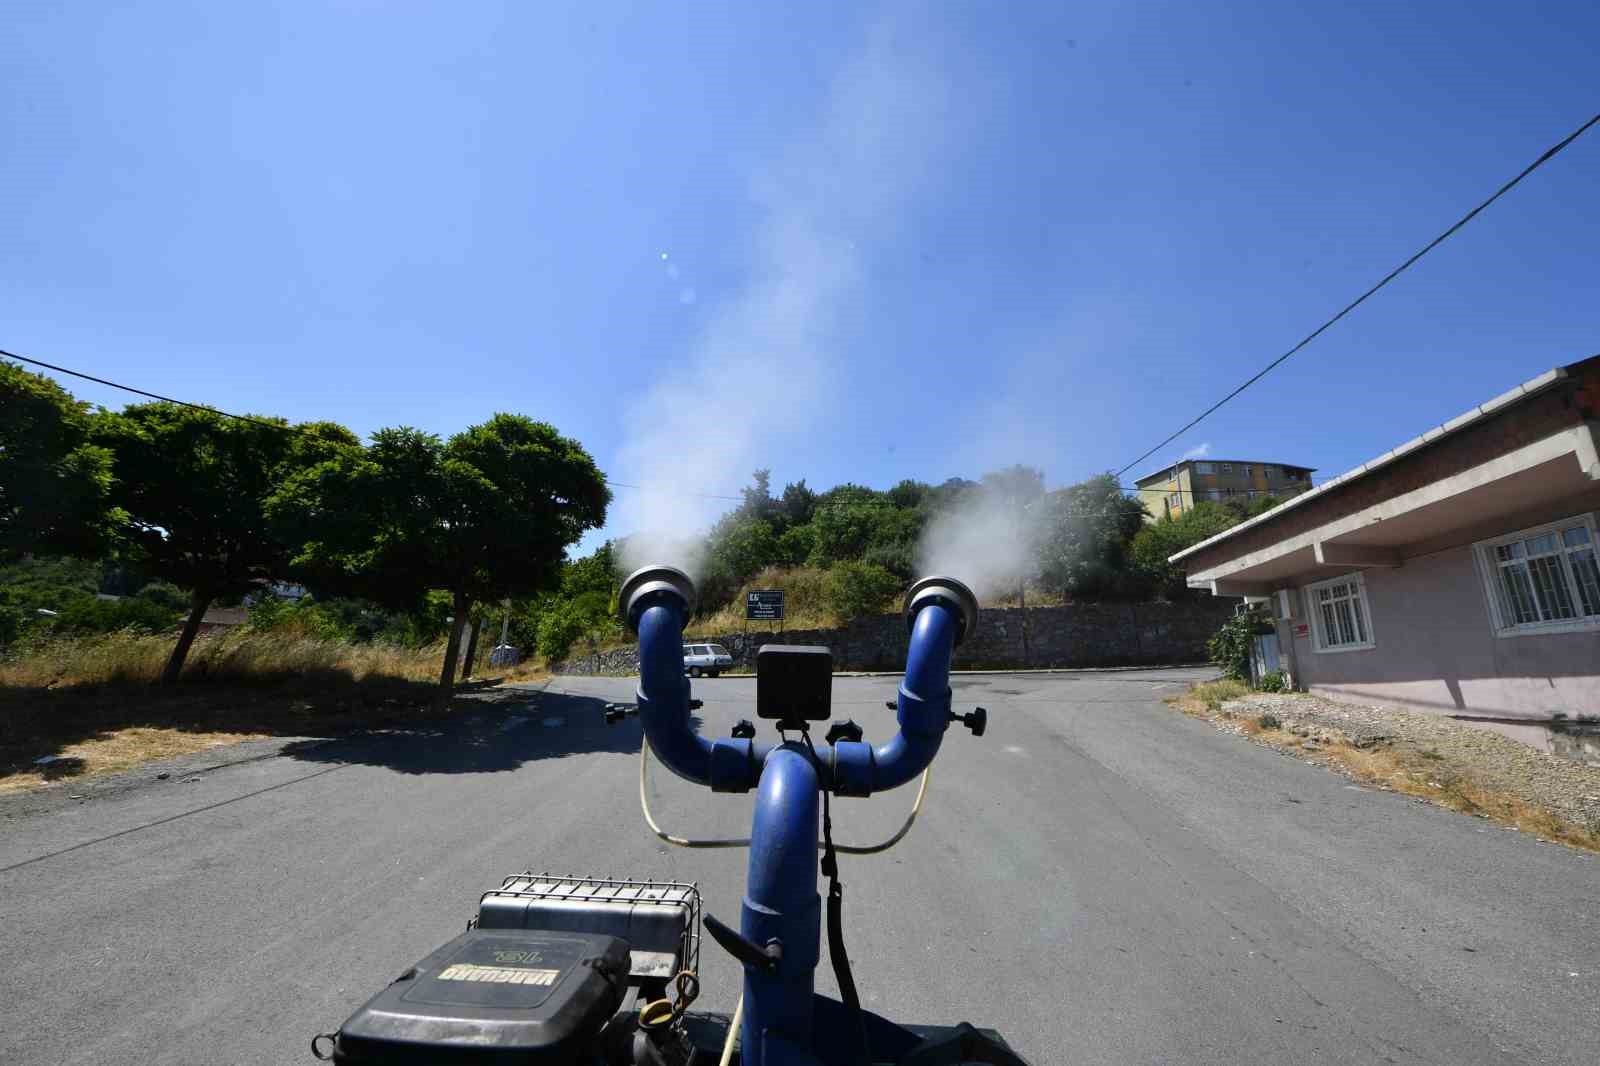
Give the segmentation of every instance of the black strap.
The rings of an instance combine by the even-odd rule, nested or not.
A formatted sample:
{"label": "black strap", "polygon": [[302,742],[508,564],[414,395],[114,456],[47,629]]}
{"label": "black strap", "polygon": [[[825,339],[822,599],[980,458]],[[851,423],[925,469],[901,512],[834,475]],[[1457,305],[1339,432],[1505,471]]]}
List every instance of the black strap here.
{"label": "black strap", "polygon": [[820,865],[821,873],[829,879],[827,910],[828,943],[830,960],[841,994],[841,998],[858,1031],[859,1040],[856,1058],[859,1066],[871,1066],[872,1061],[865,1028],[865,1021],[844,941],[842,917],[842,885],[839,880],[837,856],[831,837],[831,813],[828,788],[822,788],[823,809],[823,835],[824,849]]}

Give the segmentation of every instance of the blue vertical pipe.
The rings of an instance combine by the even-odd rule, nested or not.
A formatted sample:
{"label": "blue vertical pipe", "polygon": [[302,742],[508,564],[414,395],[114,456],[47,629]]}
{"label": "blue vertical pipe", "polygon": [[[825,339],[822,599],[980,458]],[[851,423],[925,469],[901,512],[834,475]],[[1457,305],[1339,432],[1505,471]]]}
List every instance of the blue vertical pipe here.
{"label": "blue vertical pipe", "polygon": [[919,608],[912,624],[905,675],[898,689],[897,734],[873,752],[872,789],[879,792],[897,787],[919,775],[934,759],[949,723],[950,704],[949,671],[957,629],[957,620],[953,610],[937,602]]}
{"label": "blue vertical pipe", "polygon": [[[746,891],[742,904],[741,932],[761,947],[776,939],[782,946],[782,957],[775,973],[763,973],[745,966],[741,1062],[746,1066],[812,1066],[816,1061],[804,1051],[811,1047],[814,974],[820,955],[820,898],[817,890],[819,813],[818,774],[808,751],[792,742],[771,750],[762,769],[754,812]],[[768,1040],[763,1034],[782,1036],[782,1040]]]}
{"label": "blue vertical pipe", "polygon": [[701,785],[710,784],[710,743],[689,727],[690,685],[684,673],[682,645],[683,606],[663,595],[644,608],[637,621],[640,653],[640,679],[637,689],[640,723],[653,751],[665,765],[680,776]]}

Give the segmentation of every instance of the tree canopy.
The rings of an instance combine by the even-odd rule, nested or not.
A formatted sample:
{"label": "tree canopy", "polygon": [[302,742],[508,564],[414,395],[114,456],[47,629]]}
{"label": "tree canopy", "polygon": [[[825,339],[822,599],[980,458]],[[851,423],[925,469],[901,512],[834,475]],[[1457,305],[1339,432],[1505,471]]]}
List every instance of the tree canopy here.
{"label": "tree canopy", "polygon": [[1226,530],[1241,522],[1241,512],[1220,503],[1209,501],[1199,501],[1175,518],[1168,516],[1146,525],[1132,538],[1129,551],[1133,564],[1149,579],[1155,590],[1169,598],[1179,598],[1188,594],[1183,569],[1173,567],[1168,561],[1170,556]]}
{"label": "tree canopy", "polygon": [[444,441],[435,435],[405,427],[379,430],[365,449],[343,451],[287,480],[269,506],[274,521],[302,545],[293,562],[310,579],[397,606],[417,603],[430,588],[448,590],[454,609],[440,680],[441,700],[451,691],[463,624],[476,605],[535,594],[556,585],[566,550],[588,530],[603,525],[610,495],[603,476],[582,446],[545,424],[518,415],[499,414]]}
{"label": "tree canopy", "polygon": [[76,400],[54,380],[0,359],[0,562],[28,553],[97,555],[106,549],[117,518],[111,511],[112,458],[108,451],[90,440],[91,413],[87,404]]}
{"label": "tree canopy", "polygon": [[191,591],[190,614],[162,677],[168,683],[177,678],[207,607],[219,598],[243,596],[258,581],[282,577],[294,547],[274,534],[265,510],[267,500],[291,471],[314,463],[325,450],[354,446],[355,438],[345,428],[323,422],[292,427],[280,419],[239,420],[206,410],[158,402],[128,406],[120,413],[101,413],[93,422],[92,439],[112,456],[116,475],[110,497],[123,516],[120,533],[155,575]]}
{"label": "tree canopy", "polygon": [[1142,504],[1122,491],[1113,475],[1105,474],[1048,494],[1039,507],[1038,546],[1040,579],[1045,588],[1080,599],[1142,599],[1148,591],[1129,564],[1126,545],[1146,521]]}

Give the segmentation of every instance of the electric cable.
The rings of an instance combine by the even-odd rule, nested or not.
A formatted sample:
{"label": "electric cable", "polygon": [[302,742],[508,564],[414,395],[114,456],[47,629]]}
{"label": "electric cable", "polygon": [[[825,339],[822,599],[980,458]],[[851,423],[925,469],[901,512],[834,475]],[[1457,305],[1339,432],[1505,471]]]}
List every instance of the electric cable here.
{"label": "electric cable", "polygon": [[[167,396],[86,373],[0,349],[0,356],[156,400],[278,430],[297,433],[324,444],[340,447],[349,446],[342,442],[323,437],[301,426],[277,422],[255,416],[238,414],[208,405]],[[741,502],[744,497],[688,491],[670,490],[676,495]],[[601,476],[608,486],[648,491],[647,487],[636,484],[613,481],[602,473]]]}
{"label": "electric cable", "polygon": [[[298,425],[277,422],[251,415],[236,414],[210,405],[179,399],[0,349],[0,356],[124,391],[151,399],[283,431],[298,433],[322,444],[338,447],[348,446],[343,442],[320,436]],[[1175,489],[1119,485],[1119,489],[1127,493],[1144,493],[1198,495],[1207,490]],[[743,496],[683,490],[669,490],[678,495],[733,502],[743,502]],[[648,486],[614,480],[601,474],[608,486],[643,491],[669,491],[652,489]],[[1067,517],[1101,517],[1114,512],[1068,514]]]}
{"label": "electric cable", "polygon": [[1299,351],[1460,229],[1511,189],[1600,121],[1600,114],[1596,114],[1571,133],[1548,149],[1520,172],[1444,231],[1281,355],[1182,427],[1115,472],[1115,476],[1119,477],[1191,429]]}

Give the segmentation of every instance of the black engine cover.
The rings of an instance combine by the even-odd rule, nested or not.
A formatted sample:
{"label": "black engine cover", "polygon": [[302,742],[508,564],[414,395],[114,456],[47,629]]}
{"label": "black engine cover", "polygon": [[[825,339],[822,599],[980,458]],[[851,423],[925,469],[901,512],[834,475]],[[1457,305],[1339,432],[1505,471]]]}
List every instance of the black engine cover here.
{"label": "black engine cover", "polygon": [[475,1066],[482,1064],[558,1064],[574,1062],[622,1001],[629,971],[629,945],[620,938],[594,934],[472,929],[434,952],[360,1008],[341,1028],[335,1046],[336,1063],[428,1064]]}

